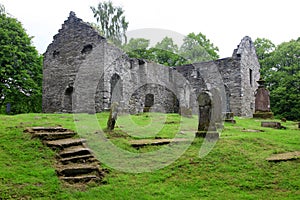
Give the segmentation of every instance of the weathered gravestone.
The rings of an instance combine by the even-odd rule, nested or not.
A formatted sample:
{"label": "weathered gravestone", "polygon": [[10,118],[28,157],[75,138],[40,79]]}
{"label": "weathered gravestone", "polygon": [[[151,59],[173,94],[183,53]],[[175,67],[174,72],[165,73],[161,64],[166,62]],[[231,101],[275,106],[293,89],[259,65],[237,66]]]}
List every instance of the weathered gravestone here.
{"label": "weathered gravestone", "polygon": [[232,112],[226,112],[225,115],[225,122],[227,122],[235,124],[236,122],[236,120],[234,120],[234,113]]}
{"label": "weathered gravestone", "polygon": [[212,96],[212,109],[211,124],[212,124],[218,129],[223,129],[223,122],[222,105],[222,101],[221,97],[220,90],[216,88],[212,88],[210,92],[211,92]]}
{"label": "weathered gravestone", "polygon": [[265,81],[261,79],[258,81],[257,81],[259,85],[255,96],[255,112],[253,115],[254,118],[273,118],[273,114],[270,109],[270,96],[269,92],[265,87]]}
{"label": "weathered gravestone", "polygon": [[198,130],[196,133],[196,137],[206,137],[207,134],[209,134],[209,137],[215,138],[219,136],[216,127],[216,119],[212,116],[214,116],[218,113],[215,111],[213,111],[213,100],[212,95],[210,92],[206,91],[200,94],[198,98],[199,112]]}
{"label": "weathered gravestone", "polygon": [[11,113],[11,103],[7,103],[6,108],[6,113],[9,114]]}
{"label": "weathered gravestone", "polygon": [[118,106],[119,106],[117,102],[113,102],[115,103],[112,103],[110,113],[109,118],[107,122],[107,129],[110,131],[114,130],[116,121],[117,121],[118,110]]}
{"label": "weathered gravestone", "polygon": [[230,99],[230,95],[231,97],[230,91],[227,85],[223,86],[225,87],[226,96],[225,101],[226,99],[226,111],[224,115],[225,115],[225,122],[234,123],[235,125],[236,121],[234,119],[234,114],[231,110]]}

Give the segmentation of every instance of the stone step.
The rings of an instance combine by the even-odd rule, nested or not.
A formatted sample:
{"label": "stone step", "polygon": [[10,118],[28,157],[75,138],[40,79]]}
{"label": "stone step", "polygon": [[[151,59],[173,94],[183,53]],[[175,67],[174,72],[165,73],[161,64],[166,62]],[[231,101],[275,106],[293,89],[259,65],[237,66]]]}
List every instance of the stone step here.
{"label": "stone step", "polygon": [[66,165],[59,167],[58,168],[56,171],[59,176],[70,177],[74,177],[80,175],[89,174],[90,176],[93,172],[93,175],[98,175],[102,174],[100,171],[99,167],[95,165],[80,164],[76,164],[74,165]]}
{"label": "stone step", "polygon": [[50,147],[55,148],[66,148],[66,147],[82,145],[82,144],[87,141],[85,139],[77,138],[79,139],[68,138],[67,139],[53,140],[48,141],[44,141],[45,144]]}
{"label": "stone step", "polygon": [[82,146],[77,146],[73,147],[67,148],[61,151],[58,155],[59,157],[64,158],[77,156],[84,155],[91,155],[91,150],[88,148],[86,148]]}
{"label": "stone step", "polygon": [[129,144],[130,142],[131,146],[136,147],[140,147],[148,145],[161,145],[168,144],[172,142],[185,142],[189,141],[188,139],[184,138],[175,138],[173,139],[149,139],[133,140],[129,141]]}
{"label": "stone step", "polygon": [[25,131],[32,132],[42,132],[40,131],[47,132],[45,131],[50,132],[62,132],[67,131],[67,129],[62,127],[30,127],[25,129],[27,130]]}
{"label": "stone step", "polygon": [[69,183],[85,183],[91,181],[100,181],[101,179],[101,178],[95,175],[80,175],[82,176],[66,177],[60,177],[60,179]]}
{"label": "stone step", "polygon": [[76,133],[71,131],[66,131],[64,132],[35,132],[33,133],[33,137],[36,137],[43,140],[54,140],[70,138],[76,135]]}
{"label": "stone step", "polygon": [[75,163],[85,163],[98,161],[96,159],[92,159],[95,157],[91,154],[87,154],[87,155],[74,156],[72,157],[62,158],[59,160],[62,164]]}

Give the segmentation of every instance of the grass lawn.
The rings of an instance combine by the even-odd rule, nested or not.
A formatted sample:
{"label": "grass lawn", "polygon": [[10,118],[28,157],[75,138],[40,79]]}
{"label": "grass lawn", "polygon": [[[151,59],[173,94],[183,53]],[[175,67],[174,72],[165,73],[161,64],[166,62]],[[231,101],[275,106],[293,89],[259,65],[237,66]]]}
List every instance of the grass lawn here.
{"label": "grass lawn", "polygon": [[[273,163],[264,160],[272,154],[300,150],[300,132],[295,122],[280,122],[288,128],[284,130],[260,127],[261,120],[241,118],[236,117],[237,124],[226,124],[220,138],[207,156],[199,158],[199,150],[204,140],[197,137],[184,153],[176,160],[163,168],[149,172],[135,173],[128,173],[114,169],[104,163],[103,167],[110,171],[105,178],[106,183],[101,185],[89,184],[85,188],[67,187],[57,178],[54,167],[55,157],[55,152],[46,147],[37,139],[32,139],[27,133],[23,133],[24,127],[39,126],[60,126],[77,131],[80,119],[70,114],[26,114],[13,116],[0,115],[0,199],[300,199],[300,160]],[[106,132],[105,136],[116,146],[125,151],[138,154],[157,151],[163,148],[159,146],[136,149],[130,146],[128,141],[133,139],[150,138],[172,138],[179,132],[183,132],[183,137],[191,134],[197,125],[194,120],[182,119],[176,114],[163,115],[155,113],[150,113],[137,116],[127,116],[119,117],[119,123],[114,132]],[[108,117],[108,113],[97,114],[97,121],[103,129]],[[82,136],[94,138],[93,134],[97,134],[97,130],[91,130],[92,124],[86,124],[87,135]],[[261,130],[256,133],[252,130]]]}

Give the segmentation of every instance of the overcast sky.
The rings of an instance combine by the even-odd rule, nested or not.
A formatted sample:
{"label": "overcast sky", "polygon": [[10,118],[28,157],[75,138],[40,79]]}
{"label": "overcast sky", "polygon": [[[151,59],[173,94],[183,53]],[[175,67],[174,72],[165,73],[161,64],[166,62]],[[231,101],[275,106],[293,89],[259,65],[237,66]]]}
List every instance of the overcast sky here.
{"label": "overcast sky", "polygon": [[[133,31],[139,29],[144,29],[141,33],[145,33],[146,28],[165,29],[185,35],[191,32],[197,33],[201,32],[207,36],[220,50],[219,54],[223,57],[231,56],[233,50],[244,36],[248,35],[254,40],[258,37],[263,37],[269,39],[276,44],[300,37],[300,28],[299,24],[300,14],[300,0],[183,0],[112,0],[115,6],[122,6],[125,11],[125,15],[129,23],[129,27],[128,31]],[[0,3],[6,7],[6,11],[21,21],[28,34],[34,37],[33,42],[40,53],[44,53],[47,47],[52,41],[53,37],[61,27],[62,23],[67,19],[70,11],[74,11],[78,17],[87,22],[95,22],[90,6],[96,6],[99,0],[0,0]],[[148,31],[153,36],[155,32]]]}

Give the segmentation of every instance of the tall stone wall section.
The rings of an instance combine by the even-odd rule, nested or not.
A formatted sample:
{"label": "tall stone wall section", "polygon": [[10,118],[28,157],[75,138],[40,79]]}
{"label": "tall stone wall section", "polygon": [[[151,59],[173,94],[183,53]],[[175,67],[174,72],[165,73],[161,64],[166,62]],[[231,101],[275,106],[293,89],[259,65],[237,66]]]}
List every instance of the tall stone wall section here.
{"label": "tall stone wall section", "polygon": [[[96,55],[88,55],[94,51],[90,51],[98,46],[103,46],[104,38],[102,37],[93,29],[87,24],[83,22],[75,16],[75,14],[71,12],[69,18],[65,22],[57,35],[54,36],[53,41],[48,47],[46,52],[44,55],[43,78],[43,112],[72,112],[72,104],[75,80],[80,67],[87,61],[89,62],[97,60],[97,59],[90,58]],[[104,56],[100,49],[100,53],[97,54],[97,58]],[[98,71],[99,69],[94,69]]]}
{"label": "tall stone wall section", "polygon": [[260,66],[257,57],[255,48],[253,43],[250,37],[246,36],[242,40],[238,47],[234,52],[232,57],[237,59],[240,58],[241,78],[242,82],[241,83],[241,96],[242,100],[241,102],[242,106],[241,107],[241,111],[243,115],[251,117],[254,112],[255,108],[255,93],[258,87],[258,83],[257,82],[260,78]]}

